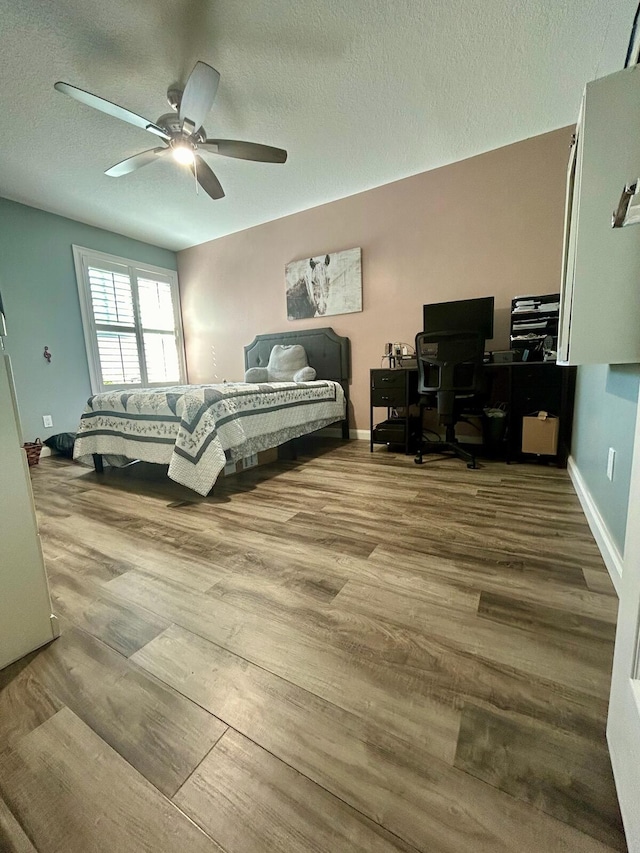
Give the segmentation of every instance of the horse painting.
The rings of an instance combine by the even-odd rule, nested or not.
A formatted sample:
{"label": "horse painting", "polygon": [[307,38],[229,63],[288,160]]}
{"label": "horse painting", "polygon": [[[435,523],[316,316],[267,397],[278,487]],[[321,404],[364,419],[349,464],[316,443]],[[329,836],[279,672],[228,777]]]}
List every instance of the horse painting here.
{"label": "horse painting", "polygon": [[303,319],[322,316],[326,313],[331,280],[328,269],[331,257],[327,254],[324,259],[318,260],[311,258],[295,284],[287,290],[287,309],[288,319]]}
{"label": "horse painting", "polygon": [[288,320],[308,319],[362,311],[362,282],[361,249],[355,248],[321,256],[291,261],[285,268],[285,275],[287,310]]}

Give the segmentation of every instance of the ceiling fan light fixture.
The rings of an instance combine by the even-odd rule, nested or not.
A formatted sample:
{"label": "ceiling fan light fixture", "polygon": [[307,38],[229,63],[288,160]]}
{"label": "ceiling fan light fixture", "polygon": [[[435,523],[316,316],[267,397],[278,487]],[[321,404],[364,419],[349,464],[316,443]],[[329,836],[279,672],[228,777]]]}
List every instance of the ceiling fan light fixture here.
{"label": "ceiling fan light fixture", "polygon": [[191,165],[194,161],[194,152],[192,148],[185,144],[179,144],[172,147],[172,155],[177,162],[183,165]]}

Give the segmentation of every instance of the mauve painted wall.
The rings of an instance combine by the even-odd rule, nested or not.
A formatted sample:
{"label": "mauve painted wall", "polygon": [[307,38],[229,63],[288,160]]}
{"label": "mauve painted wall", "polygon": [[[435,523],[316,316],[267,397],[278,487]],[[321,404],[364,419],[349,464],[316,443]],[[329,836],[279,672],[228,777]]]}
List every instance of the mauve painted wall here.
{"label": "mauve painted wall", "polygon": [[[421,327],[423,303],[486,295],[496,297],[496,348],[507,346],[510,301],[515,295],[553,292],[559,290],[565,178],[571,128],[566,128],[224,237],[177,253],[190,383],[236,380],[243,378],[243,347],[258,333],[325,326],[350,337],[352,350],[352,401],[355,427],[368,430],[368,370],[380,366],[385,341],[412,342]],[[284,287],[284,267],[290,260],[361,246],[363,271],[363,312],[291,322],[287,320]]]}

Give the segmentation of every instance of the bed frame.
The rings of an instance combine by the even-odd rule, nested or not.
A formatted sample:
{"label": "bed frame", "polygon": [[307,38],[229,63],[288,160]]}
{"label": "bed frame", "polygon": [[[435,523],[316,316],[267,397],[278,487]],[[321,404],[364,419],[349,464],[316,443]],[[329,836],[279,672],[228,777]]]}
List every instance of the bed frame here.
{"label": "bed frame", "polygon": [[258,335],[250,345],[244,347],[245,370],[254,367],[266,367],[273,345],[301,345],[305,348],[309,365],[315,369],[318,381],[324,379],[339,382],[344,390],[346,402],[346,418],[341,422],[342,438],[349,439],[349,395],[350,363],[350,343],[349,338],[337,335],[330,327],[319,328]]}
{"label": "bed frame", "polygon": [[[253,342],[244,348],[245,371],[251,367],[267,367],[271,350],[275,344],[288,345],[301,344],[305,348],[309,364],[316,370],[317,378],[339,382],[344,389],[346,404],[346,417],[341,423],[342,439],[349,439],[349,397],[348,393],[350,374],[350,342],[347,337],[339,336],[329,327],[315,329],[270,333],[256,336]],[[96,472],[102,473],[104,469],[102,454],[93,454],[93,461]]]}

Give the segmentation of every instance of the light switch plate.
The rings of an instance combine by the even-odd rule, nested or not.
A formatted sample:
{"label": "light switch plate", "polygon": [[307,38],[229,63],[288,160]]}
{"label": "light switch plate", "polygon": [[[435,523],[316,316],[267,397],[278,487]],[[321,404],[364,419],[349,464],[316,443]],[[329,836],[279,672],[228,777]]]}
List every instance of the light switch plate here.
{"label": "light switch plate", "polygon": [[53,420],[51,415],[43,415],[43,424],[45,428],[49,428],[53,427]]}

